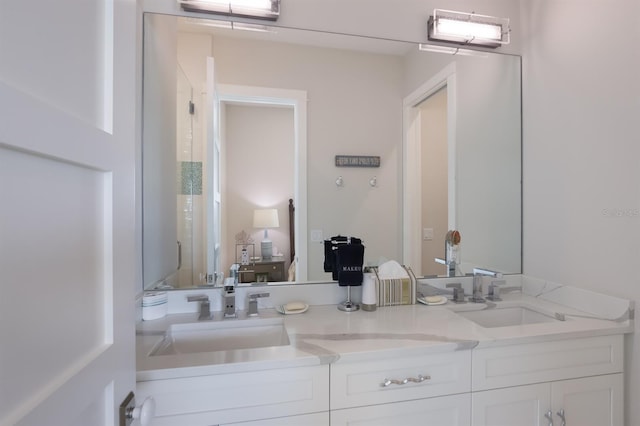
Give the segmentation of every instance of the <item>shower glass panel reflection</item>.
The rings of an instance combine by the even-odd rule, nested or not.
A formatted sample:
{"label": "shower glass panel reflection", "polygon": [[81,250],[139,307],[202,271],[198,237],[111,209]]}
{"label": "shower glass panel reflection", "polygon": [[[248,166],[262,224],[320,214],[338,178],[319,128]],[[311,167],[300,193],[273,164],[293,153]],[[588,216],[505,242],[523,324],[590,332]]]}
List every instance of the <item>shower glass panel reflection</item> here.
{"label": "shower glass panel reflection", "polygon": [[178,287],[187,287],[204,282],[205,270],[203,259],[204,230],[203,211],[203,177],[202,146],[197,137],[194,136],[194,121],[195,109],[193,99],[193,88],[182,68],[178,65],[177,76],[177,124],[176,147],[178,189],[177,200],[177,237],[180,253],[180,267],[178,271]]}

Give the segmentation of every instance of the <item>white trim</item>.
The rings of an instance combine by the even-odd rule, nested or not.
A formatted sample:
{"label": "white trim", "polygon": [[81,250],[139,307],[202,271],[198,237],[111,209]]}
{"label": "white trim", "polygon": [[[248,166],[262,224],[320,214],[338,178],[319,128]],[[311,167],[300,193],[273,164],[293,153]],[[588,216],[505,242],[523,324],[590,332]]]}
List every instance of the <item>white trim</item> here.
{"label": "white trim", "polygon": [[456,109],[456,63],[452,62],[439,72],[403,99],[403,246],[403,261],[405,265],[410,265],[418,276],[422,276],[421,223],[421,217],[419,213],[422,200],[421,175],[420,116],[418,105],[444,87],[447,86],[447,125],[448,165],[448,223],[449,229],[456,229],[456,214],[457,199],[456,192]]}
{"label": "white trim", "polygon": [[296,281],[307,281],[307,163],[307,91],[249,86],[218,84],[217,89],[219,102],[239,102],[259,104],[289,106],[294,108],[295,139],[294,144],[294,169],[295,179],[294,183],[295,221],[294,229],[295,235],[295,243]]}

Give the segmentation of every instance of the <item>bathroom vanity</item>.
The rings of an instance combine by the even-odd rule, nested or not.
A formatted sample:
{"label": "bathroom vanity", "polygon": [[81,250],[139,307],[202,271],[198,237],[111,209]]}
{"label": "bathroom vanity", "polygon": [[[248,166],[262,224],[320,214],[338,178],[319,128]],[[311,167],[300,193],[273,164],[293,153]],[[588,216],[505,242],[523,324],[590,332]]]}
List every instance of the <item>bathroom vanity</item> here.
{"label": "bathroom vanity", "polygon": [[498,302],[455,304],[450,302],[440,306],[410,305],[380,308],[373,312],[339,312],[334,305],[315,305],[300,315],[280,315],[275,309],[261,309],[259,318],[221,319],[219,312],[213,321],[198,322],[192,313],[174,314],[158,320],[139,323],[137,340],[138,380],[137,398],[153,396],[157,404],[155,425],[345,425],[354,423],[370,425],[400,424],[455,425],[623,425],[623,362],[624,334],[633,331],[634,303],[557,285],[550,289],[544,283],[522,280],[522,292],[508,293]]}

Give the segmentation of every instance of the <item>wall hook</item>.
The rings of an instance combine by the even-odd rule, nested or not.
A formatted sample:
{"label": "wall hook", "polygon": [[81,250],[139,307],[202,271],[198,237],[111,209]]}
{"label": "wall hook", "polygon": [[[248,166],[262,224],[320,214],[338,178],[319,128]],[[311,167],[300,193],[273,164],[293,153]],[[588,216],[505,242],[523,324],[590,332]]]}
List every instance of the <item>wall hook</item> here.
{"label": "wall hook", "polygon": [[376,187],[377,185],[377,177],[375,176],[369,180],[369,185],[372,187]]}
{"label": "wall hook", "polygon": [[342,176],[340,176],[336,179],[335,183],[337,187],[340,187],[344,186],[344,182]]}

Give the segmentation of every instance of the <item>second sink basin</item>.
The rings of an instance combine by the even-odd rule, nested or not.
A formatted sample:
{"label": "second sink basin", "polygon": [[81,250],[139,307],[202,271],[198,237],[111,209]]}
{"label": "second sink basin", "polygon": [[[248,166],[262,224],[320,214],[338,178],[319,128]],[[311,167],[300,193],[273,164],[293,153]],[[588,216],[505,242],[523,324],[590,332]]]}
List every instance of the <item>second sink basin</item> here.
{"label": "second sink basin", "polygon": [[256,319],[203,322],[186,324],[175,324],[169,327],[163,340],[151,351],[150,355],[169,355],[257,348],[276,346],[285,346],[291,344],[282,318],[273,319]]}
{"label": "second sink basin", "polygon": [[551,322],[557,322],[558,320],[552,317],[524,307],[519,306],[517,307],[495,308],[476,311],[469,311],[457,312],[457,314],[477,323],[479,325],[486,328],[492,328],[540,323]]}

